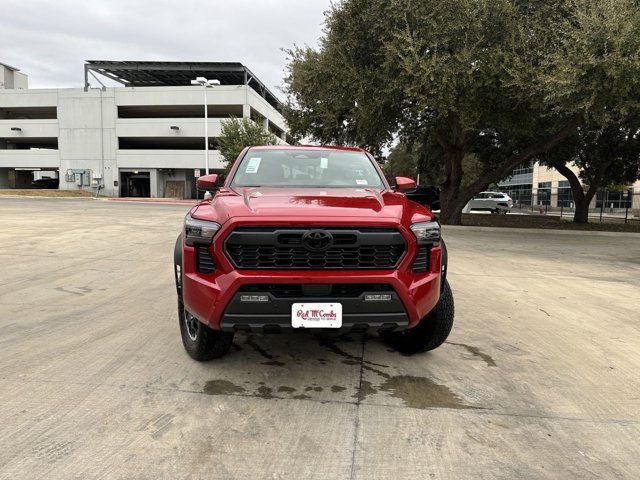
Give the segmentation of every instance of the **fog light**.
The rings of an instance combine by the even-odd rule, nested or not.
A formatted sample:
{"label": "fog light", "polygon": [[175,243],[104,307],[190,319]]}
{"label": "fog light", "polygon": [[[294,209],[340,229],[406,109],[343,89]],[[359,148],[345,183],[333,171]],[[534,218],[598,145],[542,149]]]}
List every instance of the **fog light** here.
{"label": "fog light", "polygon": [[391,301],[393,295],[389,294],[365,294],[365,301]]}
{"label": "fog light", "polygon": [[240,299],[242,303],[243,302],[267,302],[270,300],[269,299],[268,295],[241,295]]}

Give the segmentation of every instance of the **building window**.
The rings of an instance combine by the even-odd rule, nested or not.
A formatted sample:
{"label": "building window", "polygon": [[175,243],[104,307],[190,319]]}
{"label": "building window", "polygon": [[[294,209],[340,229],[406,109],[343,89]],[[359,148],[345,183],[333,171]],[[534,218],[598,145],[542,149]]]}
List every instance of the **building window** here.
{"label": "building window", "polygon": [[623,209],[631,207],[631,203],[633,196],[627,192],[606,191],[602,192],[597,192],[596,199],[596,208],[602,208],[602,203],[604,199],[604,208],[607,209],[611,208],[614,209]]}
{"label": "building window", "polygon": [[537,192],[537,200],[536,205],[550,205],[551,195],[551,182],[539,182]]}
{"label": "building window", "polygon": [[557,207],[572,207],[574,202],[573,197],[569,181],[560,181],[558,185],[557,200]]}
{"label": "building window", "polygon": [[530,174],[533,172],[533,166],[534,162],[532,161],[527,163],[526,163],[519,166],[514,169],[512,173],[513,176],[517,175],[521,175]]}
{"label": "building window", "polygon": [[532,197],[532,186],[529,182],[529,184],[509,185],[505,185],[501,186],[500,190],[510,196],[515,204],[526,205],[531,205]]}

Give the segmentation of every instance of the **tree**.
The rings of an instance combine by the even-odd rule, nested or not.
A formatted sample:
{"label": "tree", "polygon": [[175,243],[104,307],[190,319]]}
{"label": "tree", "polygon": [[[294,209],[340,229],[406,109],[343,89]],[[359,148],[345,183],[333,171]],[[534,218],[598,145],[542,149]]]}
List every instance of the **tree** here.
{"label": "tree", "polygon": [[[377,153],[398,135],[404,143],[416,145],[418,158],[432,157],[442,166],[441,190],[442,222],[460,224],[462,208],[473,195],[509,175],[514,168],[534,156],[544,154],[576,131],[586,121],[604,126],[620,120],[640,103],[640,6],[633,0],[541,0],[530,2],[511,0],[346,0],[333,6],[327,14],[325,32],[318,49],[296,47],[290,50],[285,89],[287,96],[286,118],[294,135],[309,135],[321,141],[360,145]],[[465,185],[464,161],[470,154],[479,164],[477,179]]]}
{"label": "tree", "polygon": [[[383,170],[389,180],[396,176],[402,176],[419,179],[421,184],[426,185],[438,185],[442,183],[443,171],[442,164],[437,161],[437,157],[428,154],[429,148],[423,145],[407,144],[402,142],[395,146],[389,155],[385,164]],[[470,154],[463,157],[462,164],[464,173],[461,185],[466,186],[470,184],[478,178],[482,170],[482,166],[474,154]]]}
{"label": "tree", "polygon": [[235,160],[244,148],[248,146],[269,145],[276,145],[276,139],[274,135],[267,131],[262,126],[247,118],[240,119],[232,118],[230,120],[222,120],[221,135],[218,141],[218,148],[225,162],[225,172],[228,171]]}
{"label": "tree", "polygon": [[[575,205],[574,222],[579,223],[588,223],[588,210],[590,202],[601,187],[613,184],[629,185],[640,177],[640,123],[635,119],[621,125],[612,125],[602,129],[585,126],[580,128],[574,135],[558,147],[550,151],[544,158],[545,163],[553,167],[569,180]],[[567,160],[573,162],[579,170],[578,176],[567,164]]]}
{"label": "tree", "polygon": [[420,155],[424,152],[424,149],[418,147],[414,144],[399,142],[391,151],[383,168],[384,173],[390,180],[397,176],[402,176],[416,179],[420,178],[420,183],[424,185],[437,185],[440,183],[441,171],[441,165],[436,162],[430,162],[428,158],[424,158]]}
{"label": "tree", "polygon": [[414,178],[417,176],[417,160],[412,150],[406,145],[401,143],[395,146],[388,156],[387,159],[382,168],[387,179],[391,181],[394,177],[399,176]]}

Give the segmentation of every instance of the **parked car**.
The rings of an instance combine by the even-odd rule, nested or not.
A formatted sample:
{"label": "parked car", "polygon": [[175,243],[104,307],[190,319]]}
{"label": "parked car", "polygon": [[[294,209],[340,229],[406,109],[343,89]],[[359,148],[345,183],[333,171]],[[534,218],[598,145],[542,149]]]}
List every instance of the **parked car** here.
{"label": "parked car", "polygon": [[480,192],[469,202],[465,208],[465,210],[481,210],[490,211],[496,214],[507,214],[513,206],[513,202],[510,196],[505,193],[499,192]]}
{"label": "parked car", "polygon": [[430,210],[407,199],[403,192],[415,189],[415,180],[396,177],[396,187],[391,187],[377,163],[369,153],[361,149],[333,147],[266,146],[244,148],[221,186],[216,174],[198,177],[197,187],[212,192],[186,215],[182,234],[177,238],[174,251],[174,269],[178,300],[178,319],[184,348],[193,359],[202,360],[220,357],[228,351],[236,331],[275,332],[309,330],[351,331],[374,330],[398,350],[409,353],[434,349],[444,342],[452,327],[454,316],[453,296],[446,278],[447,254],[439,224]]}
{"label": "parked car", "polygon": [[432,186],[418,186],[415,190],[407,192],[406,193],[407,198],[424,206],[433,211],[440,211],[440,191],[438,187]]}
{"label": "parked car", "polygon": [[59,178],[44,177],[39,179],[32,181],[31,185],[35,188],[42,189],[59,189]]}

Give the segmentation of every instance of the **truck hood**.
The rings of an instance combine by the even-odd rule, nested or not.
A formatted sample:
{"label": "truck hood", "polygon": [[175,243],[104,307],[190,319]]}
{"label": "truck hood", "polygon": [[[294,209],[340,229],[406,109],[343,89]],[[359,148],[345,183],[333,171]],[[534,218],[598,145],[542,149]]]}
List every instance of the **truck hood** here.
{"label": "truck hood", "polygon": [[409,200],[402,194],[389,191],[380,191],[373,189],[361,188],[284,188],[250,187],[236,191],[225,189],[220,190],[210,203],[202,203],[191,213],[194,217],[223,223],[233,217],[262,217],[266,219],[272,217],[306,217],[310,219],[322,217],[352,217],[361,219],[368,218],[393,218],[399,220],[408,215],[411,219],[414,215],[432,218],[429,210]]}

